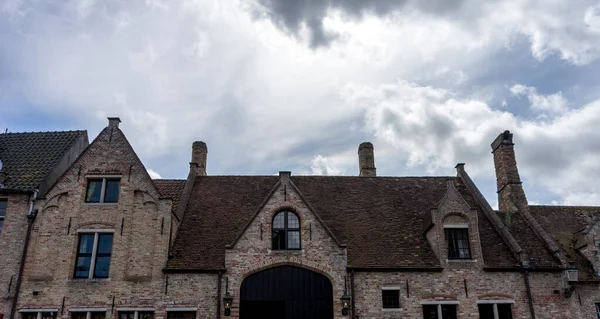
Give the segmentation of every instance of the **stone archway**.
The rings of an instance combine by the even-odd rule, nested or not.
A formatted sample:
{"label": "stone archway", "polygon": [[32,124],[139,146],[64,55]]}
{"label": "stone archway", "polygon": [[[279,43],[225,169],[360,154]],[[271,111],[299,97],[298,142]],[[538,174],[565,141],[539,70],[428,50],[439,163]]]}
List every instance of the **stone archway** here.
{"label": "stone archway", "polygon": [[333,290],[331,282],[325,275],[303,268],[286,265],[266,269],[253,274],[244,279],[241,286],[240,297],[240,319],[247,319],[256,318],[269,319],[333,319]]}

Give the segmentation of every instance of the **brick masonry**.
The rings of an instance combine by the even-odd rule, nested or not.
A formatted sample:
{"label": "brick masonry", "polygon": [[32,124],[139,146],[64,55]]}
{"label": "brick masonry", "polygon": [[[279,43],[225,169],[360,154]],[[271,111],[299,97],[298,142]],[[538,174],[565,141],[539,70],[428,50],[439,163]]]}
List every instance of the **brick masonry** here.
{"label": "brick masonry", "polygon": [[[344,292],[345,278],[352,276],[347,268],[347,250],[337,242],[289,181],[289,174],[281,173],[279,185],[235,243],[226,250],[225,263],[226,270],[221,280],[221,296],[218,295],[219,275],[215,273],[186,273],[166,274],[162,272],[168,257],[169,229],[178,227],[171,213],[171,200],[161,198],[145,170],[114,121],[98,137],[44,198],[35,202],[39,213],[35,221],[17,309],[59,308],[58,318],[69,318],[69,310],[76,308],[105,308],[109,318],[117,318],[118,308],[153,308],[157,319],[166,318],[168,308],[196,308],[198,319],[217,318],[218,305],[227,288],[234,298],[232,318],[239,318],[239,299],[241,283],[248,275],[279,265],[292,265],[309,269],[324,275],[333,283],[334,318],[342,318],[339,299]],[[513,318],[530,318],[524,273],[507,271],[501,272],[484,271],[483,249],[479,243],[478,215],[453,187],[449,187],[444,199],[431,213],[435,224],[427,232],[427,244],[433,247],[443,268],[440,272],[394,271],[358,271],[354,273],[355,318],[422,318],[422,302],[458,301],[458,318],[479,318],[477,300],[505,300],[513,302]],[[594,302],[600,301],[598,284],[575,284],[575,293],[568,299],[563,291],[569,287],[563,272],[531,272],[530,281],[536,318],[595,318]],[[73,279],[78,238],[77,231],[85,229],[114,230],[114,238],[109,279]],[[283,210],[293,211],[300,217],[302,250],[282,252],[271,250],[271,224],[273,215]],[[85,204],[86,177],[95,175],[118,175],[121,179],[119,204]],[[466,262],[447,261],[443,227],[445,224],[468,226],[473,260]],[[20,236],[10,236],[12,242],[7,242],[3,230],[2,247],[9,247],[9,255],[0,250],[0,265],[7,265],[0,274],[0,289],[5,289],[8,278],[14,273],[15,261],[10,258],[22,243]],[[6,222],[6,232],[18,232],[26,226],[25,211],[27,198],[15,196],[11,201],[11,210]],[[381,290],[385,287],[396,287],[400,290],[401,310],[382,310]],[[7,303],[0,300],[0,306],[6,307]]]}

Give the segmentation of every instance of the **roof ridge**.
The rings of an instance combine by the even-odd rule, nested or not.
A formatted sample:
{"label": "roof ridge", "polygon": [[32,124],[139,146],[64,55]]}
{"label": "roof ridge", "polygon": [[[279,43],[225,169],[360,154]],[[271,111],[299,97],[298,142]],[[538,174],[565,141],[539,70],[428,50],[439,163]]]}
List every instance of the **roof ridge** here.
{"label": "roof ridge", "polygon": [[36,131],[16,132],[5,132],[7,133],[0,132],[0,135],[9,135],[28,134],[34,134],[53,133],[66,133],[75,132],[80,133],[88,131],[84,129],[85,130],[71,130],[51,131]]}
{"label": "roof ridge", "polygon": [[572,206],[568,205],[528,205],[531,207],[544,207],[563,208],[595,208],[600,209],[600,204],[599,206],[585,205],[576,205]]}

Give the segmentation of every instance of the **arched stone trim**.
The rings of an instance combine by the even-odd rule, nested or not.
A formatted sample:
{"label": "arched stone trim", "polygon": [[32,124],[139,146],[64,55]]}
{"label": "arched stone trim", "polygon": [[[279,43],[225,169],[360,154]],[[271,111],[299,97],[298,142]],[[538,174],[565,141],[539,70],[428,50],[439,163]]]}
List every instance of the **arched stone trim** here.
{"label": "arched stone trim", "polygon": [[327,277],[330,282],[334,285],[335,281],[332,275],[323,269],[319,268],[315,265],[308,265],[305,263],[299,263],[291,261],[276,261],[272,263],[262,264],[255,268],[248,270],[244,271],[242,276],[240,278],[240,288],[242,282],[248,277],[259,272],[272,268],[283,266],[291,266],[306,269],[318,273]]}
{"label": "arched stone trim", "polygon": [[457,300],[458,296],[457,295],[445,294],[432,294],[428,295],[425,295],[421,297],[422,301],[431,301],[450,300]]}
{"label": "arched stone trim", "polygon": [[493,293],[489,293],[478,295],[477,298],[479,300],[484,300],[488,299],[495,300],[499,299],[502,300],[506,299],[507,300],[513,300],[514,298],[512,295],[500,293],[495,293],[491,292]]}
{"label": "arched stone trim", "polygon": [[75,228],[75,229],[79,229],[92,228],[89,226],[94,226],[94,228],[98,228],[99,225],[102,229],[104,228],[109,229],[113,229],[117,226],[116,225],[115,223],[111,223],[100,221],[88,221],[90,222],[86,222],[78,224]]}
{"label": "arched stone trim", "polygon": [[59,200],[61,196],[68,196],[68,192],[66,190],[65,192],[61,192],[54,195],[49,199],[47,200],[45,204],[42,208],[41,210],[42,212],[46,210],[47,209],[54,207],[58,207],[59,205]]}
{"label": "arched stone trim", "polygon": [[296,205],[288,203],[287,203],[276,206],[268,211],[267,216],[269,216],[271,224],[275,216],[276,215],[281,212],[286,211],[290,211],[294,213],[299,218],[300,222],[300,224],[302,223],[304,219],[304,215],[301,213],[301,209]]}
{"label": "arched stone trim", "polygon": [[158,201],[159,200],[147,191],[139,189],[135,189],[137,190],[134,190],[134,197],[136,197],[140,195],[141,193],[142,197],[141,201],[143,204],[152,203],[156,204]]}
{"label": "arched stone trim", "polygon": [[452,217],[456,217],[455,216],[465,220],[464,223],[468,225],[471,225],[471,221],[468,215],[462,212],[449,212],[451,213],[444,214],[442,217],[442,224],[447,224],[447,220]]}

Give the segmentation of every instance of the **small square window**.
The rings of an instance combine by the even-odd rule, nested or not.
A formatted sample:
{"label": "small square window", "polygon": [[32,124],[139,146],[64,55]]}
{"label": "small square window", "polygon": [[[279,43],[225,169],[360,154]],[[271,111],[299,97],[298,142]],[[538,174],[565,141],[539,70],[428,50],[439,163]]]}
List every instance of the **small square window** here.
{"label": "small square window", "polygon": [[167,314],[167,319],[195,319],[196,317],[196,312],[192,311],[169,311]]}
{"label": "small square window", "polygon": [[154,315],[154,311],[119,311],[118,314],[118,319],[153,319]]}
{"label": "small square window", "polygon": [[386,289],[382,290],[382,300],[383,308],[386,309],[396,309],[400,308],[400,294],[399,290],[395,289]]}
{"label": "small square window", "polygon": [[86,203],[117,203],[119,198],[120,178],[89,178],[87,181],[86,195],[85,200]]}
{"label": "small square window", "polygon": [[5,219],[7,204],[7,200],[1,199],[0,200],[0,234],[2,233],[2,229],[4,220]]}
{"label": "small square window", "polygon": [[79,237],[79,242],[76,260],[74,278],[108,278],[112,249],[113,233],[82,233]]}
{"label": "small square window", "polygon": [[597,318],[600,319],[600,303],[597,303],[595,304],[596,308]]}
{"label": "small square window", "polygon": [[512,319],[512,305],[509,303],[491,303],[487,304],[478,304],[480,319]]}
{"label": "small square window", "polygon": [[[456,305],[452,304],[447,305],[437,304],[431,305],[423,305],[423,319],[438,319],[440,318],[445,319],[457,319]],[[441,313],[441,318],[440,316]]]}
{"label": "small square window", "polygon": [[445,228],[445,234],[447,245],[448,255],[448,259],[471,259],[470,247],[469,243],[468,228]]}

